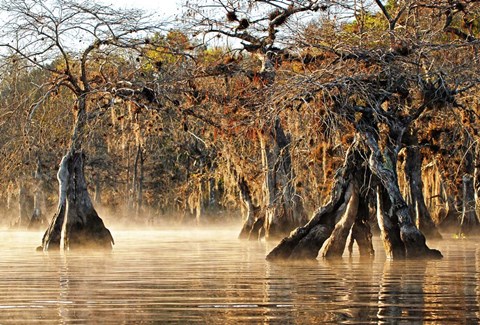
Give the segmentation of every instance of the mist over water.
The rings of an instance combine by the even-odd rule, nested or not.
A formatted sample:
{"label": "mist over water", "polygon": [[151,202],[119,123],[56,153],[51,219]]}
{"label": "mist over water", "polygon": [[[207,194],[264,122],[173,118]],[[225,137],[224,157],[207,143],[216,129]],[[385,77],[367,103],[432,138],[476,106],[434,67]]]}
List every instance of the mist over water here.
{"label": "mist over water", "polygon": [[43,232],[24,232],[0,231],[0,324],[17,323],[113,324],[160,323],[168,321],[184,323],[192,322],[213,324],[264,323],[351,323],[405,323],[420,322],[435,324],[460,323],[477,323],[480,319],[480,253],[480,245],[476,241],[446,240],[429,245],[441,249],[445,259],[432,261],[386,261],[379,240],[375,241],[376,257],[372,260],[362,260],[356,255],[332,262],[320,260],[306,263],[271,263],[264,260],[274,243],[238,241],[237,237],[240,227],[231,228],[201,228],[190,230],[112,230],[116,244],[112,253],[104,254],[86,251],[38,253],[34,249],[40,243]]}

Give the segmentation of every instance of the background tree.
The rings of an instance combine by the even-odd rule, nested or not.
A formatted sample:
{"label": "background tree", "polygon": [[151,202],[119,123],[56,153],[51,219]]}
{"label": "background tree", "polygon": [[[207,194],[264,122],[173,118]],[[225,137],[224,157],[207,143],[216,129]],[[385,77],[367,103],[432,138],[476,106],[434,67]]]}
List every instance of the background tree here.
{"label": "background tree", "polygon": [[84,175],[84,162],[85,156],[82,149],[89,121],[97,115],[104,113],[114,102],[113,88],[122,77],[121,72],[113,76],[104,74],[103,67],[98,61],[108,62],[108,57],[117,53],[133,51],[145,43],[143,33],[154,30],[155,26],[140,11],[130,10],[117,10],[103,5],[72,1],[53,1],[48,3],[35,1],[11,1],[2,3],[1,9],[8,16],[2,30],[3,48],[25,60],[32,69],[37,69],[47,72],[51,77],[50,82],[45,85],[45,97],[64,88],[68,89],[73,95],[75,102],[73,108],[74,122],[68,152],[61,161],[58,173],[59,185],[59,201],[57,211],[43,239],[43,250],[58,247],[72,248],[76,246],[91,245],[103,248],[111,247],[112,237],[93,207],[87,188]]}
{"label": "background tree", "polygon": [[[281,48],[282,40],[279,35],[288,20],[301,13],[309,10],[316,11],[321,9],[315,1],[299,2],[292,1],[287,4],[265,1],[256,3],[248,1],[230,1],[225,3],[213,1],[213,5],[201,3],[195,5],[189,4],[189,9],[186,15],[187,19],[192,18],[192,29],[198,33],[203,33],[206,40],[217,36],[235,40],[240,43],[239,49],[246,52],[259,61],[254,69],[243,71],[245,77],[249,77],[256,86],[256,102],[270,103],[268,90],[276,80],[280,61],[285,51]],[[291,157],[291,136],[285,133],[282,119],[278,116],[256,116],[262,119],[257,126],[259,133],[258,139],[262,156],[262,163],[264,172],[263,195],[263,210],[265,215],[263,226],[266,237],[276,237],[285,235],[293,228],[305,222],[306,215],[303,203],[297,192],[295,184],[295,175]],[[237,69],[235,73],[238,74],[242,71]],[[249,217],[247,223],[252,224]],[[275,107],[270,107],[273,112]]]}
{"label": "background tree", "polygon": [[[24,184],[24,191],[27,201],[23,200],[23,210],[29,211],[23,223],[23,227],[27,227],[34,208],[29,202],[33,199],[33,192],[37,193],[38,203],[46,200],[46,205],[37,206],[37,214],[42,215],[39,221],[45,218],[46,208],[52,204],[51,199],[53,187],[47,180],[55,178],[53,171],[58,163],[57,159],[60,152],[66,148],[66,134],[64,129],[57,126],[67,123],[71,123],[71,117],[60,107],[72,104],[71,97],[64,93],[59,96],[52,96],[45,100],[42,86],[49,82],[48,74],[42,71],[28,68],[26,61],[14,55],[4,59],[2,90],[3,95],[1,108],[4,112],[1,117],[2,133],[6,136],[2,139],[1,150],[2,171],[0,181],[3,187],[10,190],[3,191],[5,200],[16,198],[19,199],[17,195],[13,196],[12,185],[21,179]],[[10,202],[10,208],[7,203],[6,215],[11,217],[14,208]],[[42,175],[41,179],[34,180],[34,175],[37,171]],[[38,108],[39,102],[44,103]],[[35,190],[41,188],[40,192]]]}

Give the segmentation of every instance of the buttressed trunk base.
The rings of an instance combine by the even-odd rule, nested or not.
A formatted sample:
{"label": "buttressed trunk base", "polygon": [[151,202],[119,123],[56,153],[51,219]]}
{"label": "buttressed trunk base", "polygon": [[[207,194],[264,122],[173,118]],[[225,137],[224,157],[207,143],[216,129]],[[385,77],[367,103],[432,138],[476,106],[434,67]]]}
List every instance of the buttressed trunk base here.
{"label": "buttressed trunk base", "polygon": [[53,249],[64,249],[66,250],[80,248],[111,249],[114,242],[110,232],[105,226],[102,219],[98,215],[93,206],[87,190],[86,181],[84,175],[84,155],[82,151],[75,151],[64,156],[61,162],[57,176],[59,183],[59,204],[56,212],[42,240],[42,250],[47,251]]}
{"label": "buttressed trunk base", "polygon": [[[347,152],[343,167],[337,171],[334,184],[331,191],[330,200],[325,206],[316,211],[312,219],[304,226],[298,228],[280,242],[267,256],[267,260],[275,260],[316,259],[320,248],[323,258],[334,258],[341,257],[344,251],[347,238],[350,232],[359,245],[359,252],[362,257],[373,257],[372,235],[368,222],[368,204],[370,191],[360,188],[368,188],[367,184],[377,184],[377,217],[386,253],[389,258],[399,259],[404,258],[442,258],[441,252],[428,248],[424,236],[415,226],[411,220],[409,208],[401,196],[395,174],[392,169],[388,169],[382,161],[375,157],[366,162],[363,157],[368,156],[360,145],[353,144]],[[351,253],[353,244],[352,239],[348,247]]]}

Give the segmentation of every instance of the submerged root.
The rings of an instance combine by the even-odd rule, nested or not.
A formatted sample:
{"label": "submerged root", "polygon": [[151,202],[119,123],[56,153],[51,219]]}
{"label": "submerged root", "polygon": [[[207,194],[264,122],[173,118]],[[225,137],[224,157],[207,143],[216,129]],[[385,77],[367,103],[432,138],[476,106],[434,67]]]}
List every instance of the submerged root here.
{"label": "submerged root", "polygon": [[401,239],[404,244],[406,252],[406,257],[409,258],[441,259],[443,256],[439,250],[433,249],[428,248],[425,238],[421,232],[414,226],[402,226],[400,229],[400,233]]}

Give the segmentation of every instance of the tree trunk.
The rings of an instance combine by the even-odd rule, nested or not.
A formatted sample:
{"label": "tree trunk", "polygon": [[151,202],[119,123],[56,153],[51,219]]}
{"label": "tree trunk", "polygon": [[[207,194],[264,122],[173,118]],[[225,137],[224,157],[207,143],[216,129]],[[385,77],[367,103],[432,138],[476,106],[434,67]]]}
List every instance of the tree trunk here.
{"label": "tree trunk", "polygon": [[428,239],[441,239],[442,237],[432,219],[429,211],[425,203],[423,192],[423,188],[422,173],[421,169],[423,157],[421,155],[416,134],[412,134],[410,137],[412,141],[406,149],[406,156],[405,173],[409,187],[408,188],[408,193],[411,212],[414,217],[417,227]]}
{"label": "tree trunk", "polygon": [[[126,152],[124,152],[124,159],[126,159],[127,164],[126,169],[126,173],[127,173],[126,177],[125,188],[125,198],[127,213],[128,214],[132,213],[133,209],[133,187],[131,183],[131,177],[132,179],[131,170],[132,166],[131,157],[131,151],[130,146],[127,141],[126,148]],[[132,177],[135,178],[135,176]]]}
{"label": "tree trunk", "polygon": [[380,184],[377,188],[377,221],[379,226],[383,244],[387,258],[395,259],[405,258],[405,247],[401,239],[400,233],[400,229],[397,218],[393,213],[390,200],[384,188]]}
{"label": "tree trunk", "polygon": [[359,195],[357,186],[354,182],[350,182],[345,195],[348,198],[346,210],[342,217],[336,224],[334,229],[329,237],[325,242],[322,249],[322,256],[326,258],[337,257],[342,257],[345,247],[347,238],[357,216],[359,201]]}
{"label": "tree trunk", "polygon": [[250,239],[250,236],[254,233],[252,233],[255,222],[258,219],[259,215],[260,208],[253,203],[249,187],[243,176],[238,178],[238,186],[240,194],[240,198],[244,206],[245,213],[244,218],[244,222],[243,226],[239,235],[239,239]]}
{"label": "tree trunk", "polygon": [[133,168],[133,176],[130,193],[131,193],[131,205],[135,212],[135,216],[137,217],[137,193],[138,187],[139,167],[140,154],[141,150],[139,145],[137,145],[135,156],[135,158]]}
{"label": "tree trunk", "polygon": [[195,208],[195,219],[196,225],[200,225],[202,220],[202,216],[204,211],[203,196],[204,185],[202,180],[198,180],[198,194],[196,195]]}
{"label": "tree trunk", "polygon": [[[208,208],[209,210],[213,210],[218,209],[219,205],[218,204],[217,196],[216,191],[217,193],[216,187],[216,183],[214,178],[210,178],[208,181]],[[213,168],[211,168],[209,172],[214,173]]]}
{"label": "tree trunk", "polygon": [[135,213],[137,218],[140,217],[142,211],[143,205],[143,191],[144,169],[144,162],[143,151],[140,145],[137,146],[137,151],[134,166],[133,192],[133,196],[135,200]]}
{"label": "tree trunk", "polygon": [[353,146],[351,147],[346,154],[344,165],[336,174],[336,179],[331,191],[330,201],[325,205],[317,210],[309,222],[302,227],[298,228],[280,242],[267,256],[267,260],[308,259],[315,259],[325,242],[330,236],[335,226],[336,221],[346,212],[350,196],[347,190],[353,178],[353,175],[355,163]]}
{"label": "tree trunk", "polygon": [[70,148],[69,152],[62,158],[57,175],[59,186],[59,201],[57,210],[50,224],[43,237],[41,249],[45,251],[52,249],[62,249],[66,250],[80,248],[111,249],[114,242],[111,233],[105,226],[102,219],[98,215],[94,208],[89,195],[86,182],[84,175],[84,154],[81,150],[81,143],[84,136],[84,129],[87,121],[86,106],[86,94],[81,94],[78,98],[75,125],[73,130]]}
{"label": "tree trunk", "polygon": [[456,198],[451,195],[448,190],[444,179],[442,179],[440,184],[441,190],[441,194],[445,202],[445,206],[444,210],[440,211],[441,215],[439,217],[440,223],[439,221],[439,226],[442,230],[451,231],[454,229],[457,231],[460,224],[460,219],[461,217],[456,205]]}
{"label": "tree trunk", "polygon": [[465,173],[462,178],[462,213],[460,223],[460,233],[466,235],[479,232],[479,226],[480,224],[477,217],[476,210],[474,179],[475,171],[474,163],[475,161],[472,141],[469,134],[466,131],[464,135],[465,139],[463,147],[465,152],[464,158],[465,168]]}
{"label": "tree trunk", "polygon": [[367,184],[371,174],[366,170],[363,158],[364,154],[359,149],[358,143],[354,142],[346,154],[343,166],[335,173],[335,182],[332,188],[329,202],[324,206],[316,211],[313,217],[305,226],[297,228],[289,237],[283,239],[267,256],[267,260],[294,259],[315,259],[322,248],[322,256],[326,258],[342,256],[350,230],[352,230],[352,236],[350,244],[350,252],[353,248],[353,242],[357,241],[361,256],[374,256],[372,237],[368,223],[368,191],[360,192],[360,184]]}
{"label": "tree trunk", "polygon": [[44,218],[46,205],[45,202],[45,198],[44,191],[45,193],[43,177],[41,170],[41,162],[39,158],[37,161],[37,168],[35,174],[35,181],[36,181],[34,193],[34,200],[33,213],[28,226],[28,229],[40,229],[45,222]]}
{"label": "tree trunk", "polygon": [[[377,139],[371,129],[364,129],[363,133],[366,143],[370,150],[369,167],[372,172],[379,180],[386,191],[390,200],[392,213],[388,215],[393,226],[397,221],[400,228],[400,237],[405,247],[405,256],[409,258],[427,257],[430,258],[441,258],[442,256],[438,250],[431,249],[427,247],[424,235],[417,229],[412,221],[409,208],[401,194],[398,183],[398,178],[396,172],[396,162],[398,158],[396,155],[396,151],[390,148],[386,149],[384,155],[380,150]],[[396,216],[397,219],[392,219]]]}
{"label": "tree trunk", "polygon": [[480,198],[480,145],[477,140],[475,147],[474,170],[474,178],[475,198],[476,202],[479,202]]}
{"label": "tree trunk", "polygon": [[349,246],[349,252],[351,257],[353,250],[353,245],[356,241],[358,246],[360,256],[365,257],[371,257],[375,255],[375,252],[373,247],[372,234],[371,227],[369,221],[369,213],[368,198],[360,198],[359,203],[358,209],[358,213],[353,226],[351,230],[351,236]]}
{"label": "tree trunk", "polygon": [[477,233],[479,229],[479,223],[475,209],[475,196],[473,178],[470,174],[465,174],[462,179],[463,187],[463,206],[460,225],[460,234],[467,235]]}
{"label": "tree trunk", "polygon": [[59,183],[59,204],[56,212],[43,238],[42,245],[44,251],[55,249],[95,248],[100,249],[111,249],[114,242],[110,232],[104,225],[103,221],[98,215],[91,202],[84,176],[84,154],[81,152],[72,152],[63,157],[57,176]]}
{"label": "tree trunk", "polygon": [[140,168],[140,176],[138,182],[137,202],[137,215],[141,214],[143,210],[143,198],[144,178],[144,158],[143,153],[141,153]]}
{"label": "tree trunk", "polygon": [[8,212],[13,209],[13,203],[12,203],[14,195],[14,186],[13,182],[9,182],[8,186],[7,187],[7,198],[6,207]]}
{"label": "tree trunk", "polygon": [[285,134],[278,118],[277,117],[272,128],[265,135],[261,137],[262,159],[265,170],[265,179],[263,188],[265,199],[265,238],[276,238],[283,237],[289,233],[292,229],[304,224],[308,221],[302,202],[295,190],[294,183],[295,176],[293,171],[290,153],[290,139]]}
{"label": "tree trunk", "polygon": [[28,197],[27,190],[25,184],[25,180],[21,179],[18,184],[18,203],[19,213],[18,220],[16,226],[19,228],[26,228],[29,223],[28,211],[27,204]]}

